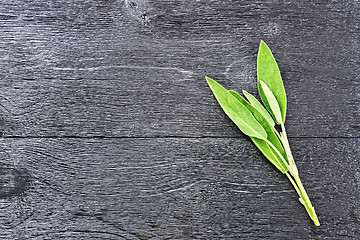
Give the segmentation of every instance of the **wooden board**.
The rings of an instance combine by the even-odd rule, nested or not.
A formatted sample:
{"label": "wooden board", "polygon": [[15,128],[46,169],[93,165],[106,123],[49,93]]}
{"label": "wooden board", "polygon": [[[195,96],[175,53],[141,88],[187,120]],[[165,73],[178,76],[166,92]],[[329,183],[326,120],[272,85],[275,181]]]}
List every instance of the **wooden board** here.
{"label": "wooden board", "polygon": [[[0,100],[1,129],[4,136],[130,136],[134,137],[183,136],[239,136],[234,126],[220,110],[203,78],[206,74],[219,81],[227,88],[240,91],[244,89],[256,95],[256,54],[260,39],[265,40],[271,47],[282,71],[288,96],[289,108],[287,121],[289,135],[299,137],[359,137],[359,97],[359,74],[357,60],[360,53],[358,44],[359,34],[353,29],[359,17],[353,10],[351,3],[327,4],[282,4],[267,2],[244,1],[237,3],[229,1],[89,1],[73,3],[33,1],[24,3],[20,1],[5,1],[2,12],[3,16],[1,32],[3,39],[0,43],[2,62],[0,70],[2,92]],[[140,13],[146,15],[144,23],[137,18]]]}
{"label": "wooden board", "polygon": [[[0,239],[290,239],[359,239],[360,206],[359,181],[359,89],[359,4],[356,0],[314,1],[267,1],[121,0],[75,1],[45,0],[2,0],[0,7],[0,199]],[[228,88],[239,91],[244,89],[256,95],[256,54],[261,39],[271,47],[281,70],[288,98],[287,131],[304,184],[315,206],[322,225],[317,228],[312,224],[287,179],[265,160],[254,146],[223,113],[205,82],[204,75],[212,77]]]}
{"label": "wooden board", "polygon": [[4,239],[63,239],[228,239],[232,238],[259,239],[263,238],[286,239],[291,234],[293,239],[355,239],[359,234],[359,217],[358,184],[359,156],[358,139],[299,139],[291,141],[304,184],[314,203],[322,225],[318,228],[312,224],[287,178],[279,172],[262,156],[249,139],[208,138],[200,139],[177,138],[155,139],[88,139],[70,138],[66,139],[5,139],[0,142],[2,157],[1,191],[0,237]]}

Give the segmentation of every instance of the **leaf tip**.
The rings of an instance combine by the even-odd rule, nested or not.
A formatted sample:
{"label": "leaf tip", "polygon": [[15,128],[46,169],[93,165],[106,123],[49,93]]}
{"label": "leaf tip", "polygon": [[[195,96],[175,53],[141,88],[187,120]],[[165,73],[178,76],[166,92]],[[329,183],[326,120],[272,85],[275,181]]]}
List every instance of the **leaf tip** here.
{"label": "leaf tip", "polygon": [[214,80],[206,76],[205,77],[206,80],[209,85],[213,82],[214,82]]}
{"label": "leaf tip", "polygon": [[251,104],[251,100],[250,101],[251,96],[252,95],[245,90],[242,90],[242,92],[243,94],[250,103],[252,106],[253,104]]}
{"label": "leaf tip", "polygon": [[260,45],[259,49],[260,47],[260,49],[265,47],[268,48],[267,44],[262,40],[261,39]]}
{"label": "leaf tip", "polygon": [[264,89],[264,86],[268,87],[265,82],[260,79],[259,78],[259,82],[262,88],[263,87]]}

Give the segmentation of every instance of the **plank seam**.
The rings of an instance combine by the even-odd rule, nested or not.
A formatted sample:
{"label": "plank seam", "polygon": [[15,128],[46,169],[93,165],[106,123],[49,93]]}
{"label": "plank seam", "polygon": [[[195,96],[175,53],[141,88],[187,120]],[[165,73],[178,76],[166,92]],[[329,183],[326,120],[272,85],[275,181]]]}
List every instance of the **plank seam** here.
{"label": "plank seam", "polygon": [[[69,135],[71,136],[4,136],[0,138],[1,139],[239,139],[244,137],[237,137],[209,136],[73,136]],[[359,139],[360,137],[347,137],[343,136],[335,137],[314,137],[298,136],[296,137],[292,136],[288,136],[288,138],[293,139]]]}

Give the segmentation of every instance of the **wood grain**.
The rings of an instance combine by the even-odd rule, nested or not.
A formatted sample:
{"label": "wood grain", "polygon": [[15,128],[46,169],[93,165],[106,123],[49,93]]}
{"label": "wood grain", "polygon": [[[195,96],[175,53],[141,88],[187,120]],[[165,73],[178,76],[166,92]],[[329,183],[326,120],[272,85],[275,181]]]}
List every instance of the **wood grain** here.
{"label": "wood grain", "polygon": [[[0,199],[0,239],[265,239],[357,239],[359,235],[359,171],[359,75],[359,5],[357,0],[313,1],[273,1],[143,0],[91,0],[87,1],[33,0],[2,0],[0,7]],[[288,110],[286,124],[291,146],[305,186],[315,206],[322,225],[318,228],[313,226],[287,179],[265,160],[252,144],[223,113],[205,82],[204,75],[212,77],[228,88],[239,91],[245,89],[256,95],[256,55],[260,40],[264,40],[272,49],[281,70],[288,98]]]}
{"label": "wood grain", "polygon": [[[173,138],[161,139],[70,139],[5,139],[0,142],[3,162],[9,170],[7,175],[1,177],[1,183],[8,182],[0,187],[1,205],[0,222],[3,227],[0,237],[4,239],[159,239],[255,239],[267,238],[286,240],[291,233],[291,239],[355,239],[359,234],[359,213],[360,207],[358,199],[359,167],[359,139],[300,139],[291,141],[303,181],[315,205],[322,225],[318,228],[312,224],[286,177],[279,172],[264,159],[249,139],[206,138],[202,139]],[[11,186],[18,191],[12,191],[12,196],[4,195]],[[26,181],[21,180],[16,176],[21,174]]]}
{"label": "wood grain", "polygon": [[230,1],[84,1],[74,3],[59,1],[5,1],[2,8],[3,15],[0,46],[2,58],[0,71],[2,92],[0,100],[1,129],[4,136],[90,136],[141,137],[192,136],[236,137],[240,134],[221,111],[204,80],[206,74],[221,82],[225,87],[239,91],[245,89],[257,95],[256,84],[256,52],[261,38],[271,46],[282,71],[289,102],[287,123],[289,135],[295,137],[359,137],[359,73],[357,61],[359,54],[359,33],[354,28],[360,17],[354,11],[356,4],[352,1],[335,4],[319,3],[288,3],[243,1],[237,3]]}

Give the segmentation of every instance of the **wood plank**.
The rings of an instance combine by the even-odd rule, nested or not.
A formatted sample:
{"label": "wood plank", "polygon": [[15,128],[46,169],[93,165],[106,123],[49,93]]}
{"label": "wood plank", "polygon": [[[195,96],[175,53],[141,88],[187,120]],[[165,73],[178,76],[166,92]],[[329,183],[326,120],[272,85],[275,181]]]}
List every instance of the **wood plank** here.
{"label": "wood plank", "polygon": [[252,93],[256,93],[256,53],[260,39],[265,40],[271,47],[280,66],[288,95],[289,105],[287,124],[289,135],[295,137],[359,137],[359,70],[357,62],[360,51],[356,23],[360,21],[356,1],[342,1],[322,2],[304,1],[300,3],[265,1],[135,1],[78,1],[74,2],[54,1],[14,1],[4,0],[0,10],[0,84],[1,88],[0,105],[0,130],[4,136],[105,136],[123,137],[186,136],[239,137],[239,132],[220,110],[203,78],[206,74],[218,80],[226,87],[236,90],[246,89]]}
{"label": "wood plank", "polygon": [[97,138],[91,139],[77,138],[45,139],[19,138],[19,139],[0,139],[1,158],[0,177],[0,223],[2,227],[0,238],[6,239],[190,239],[287,239],[291,234],[291,239],[355,239],[359,234],[359,139],[291,139],[294,154],[305,186],[315,206],[322,225],[316,228],[309,219],[286,177],[269,164],[259,153],[249,139],[207,138],[169,138],[165,139],[129,138]]}

